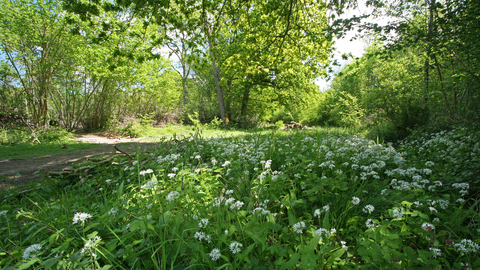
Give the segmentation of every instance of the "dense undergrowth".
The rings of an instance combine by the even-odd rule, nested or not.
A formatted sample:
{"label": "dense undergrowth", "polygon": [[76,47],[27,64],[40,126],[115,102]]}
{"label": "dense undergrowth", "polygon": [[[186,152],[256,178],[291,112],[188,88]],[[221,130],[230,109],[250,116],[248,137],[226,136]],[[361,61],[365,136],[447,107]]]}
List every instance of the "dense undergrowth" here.
{"label": "dense undergrowth", "polygon": [[162,142],[151,152],[138,152],[134,159],[119,157],[110,164],[99,166],[83,179],[55,178],[29,192],[20,194],[4,193],[1,213],[0,266],[7,269],[281,269],[479,269],[478,165],[480,150],[479,135],[466,129],[459,128],[451,131],[432,134],[415,134],[395,148],[354,136],[313,131],[276,132],[227,138],[195,138],[187,140],[174,139]]}

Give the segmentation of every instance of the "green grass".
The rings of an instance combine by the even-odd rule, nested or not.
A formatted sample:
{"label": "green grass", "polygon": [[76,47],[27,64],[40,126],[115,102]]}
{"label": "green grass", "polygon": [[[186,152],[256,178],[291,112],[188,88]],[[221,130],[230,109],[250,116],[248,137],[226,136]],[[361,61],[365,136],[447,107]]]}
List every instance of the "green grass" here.
{"label": "green grass", "polygon": [[[42,157],[84,150],[91,149],[98,146],[98,144],[91,144],[79,142],[72,141],[66,142],[48,142],[39,144],[37,143],[21,143],[13,145],[0,145],[0,160],[13,159],[22,159]],[[69,148],[65,149],[61,149],[63,144],[66,144]]]}
{"label": "green grass", "polygon": [[[341,134],[335,129],[315,129],[307,131],[257,131],[251,134],[221,138],[194,137],[189,140],[165,140],[153,150],[138,152],[134,159],[119,156],[104,164],[89,162],[75,165],[73,169],[89,166],[89,170],[80,176],[54,178],[19,195],[10,191],[0,194],[3,201],[0,213],[0,268],[5,269],[87,269],[270,269],[463,269],[466,264],[472,269],[480,269],[479,243],[478,188],[475,178],[477,167],[465,163],[478,164],[480,155],[479,139],[464,129],[436,134],[418,134],[401,143],[399,149],[347,134]],[[443,157],[447,152],[451,159]]]}

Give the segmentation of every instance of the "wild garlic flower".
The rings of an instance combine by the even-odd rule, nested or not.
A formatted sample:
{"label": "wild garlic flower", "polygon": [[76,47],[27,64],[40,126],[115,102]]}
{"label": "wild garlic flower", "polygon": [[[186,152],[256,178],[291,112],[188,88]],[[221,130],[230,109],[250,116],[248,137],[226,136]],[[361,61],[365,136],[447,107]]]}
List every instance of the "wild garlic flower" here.
{"label": "wild garlic flower", "polygon": [[375,207],[374,206],[369,204],[370,205],[366,205],[363,209],[363,212],[370,214],[375,210]]}
{"label": "wild garlic flower", "polygon": [[429,223],[423,223],[421,227],[423,227],[421,228],[428,232],[435,230],[435,229],[434,225],[433,225]]}
{"label": "wild garlic flower", "polygon": [[201,219],[198,225],[199,225],[200,228],[206,228],[209,222],[209,220],[205,218],[203,219]]}
{"label": "wild garlic flower", "polygon": [[353,197],[352,200],[352,204],[357,205],[360,203],[360,199],[357,197]]}
{"label": "wild garlic flower", "polygon": [[171,179],[175,177],[177,175],[174,173],[170,173],[166,175]]}
{"label": "wild garlic flower", "polygon": [[219,259],[221,255],[220,250],[216,248],[212,250],[209,255],[210,256],[212,261],[215,261]]}
{"label": "wild garlic flower", "polygon": [[328,238],[329,234],[328,230],[323,228],[320,228],[315,231],[315,235],[319,236],[321,241],[323,241],[324,237],[326,238],[324,239]]}
{"label": "wild garlic flower", "polygon": [[229,247],[230,251],[234,254],[240,253],[241,251],[241,247],[243,247],[243,244],[242,244],[238,242],[232,242]]}
{"label": "wild garlic flower", "polygon": [[367,227],[369,229],[373,227],[377,227],[376,226],[373,220],[371,219],[367,219],[366,223],[365,224]]}
{"label": "wild garlic flower", "polygon": [[166,200],[170,202],[175,200],[176,199],[180,196],[179,192],[175,191],[170,192],[167,196],[166,199]]}
{"label": "wild garlic flower", "polygon": [[329,211],[330,207],[331,206],[327,205],[325,207],[324,205],[322,209],[316,209],[314,213],[314,217],[318,217],[319,218],[323,212],[324,213],[325,213]]}
{"label": "wild garlic flower", "polygon": [[140,171],[139,175],[140,174],[141,175],[150,174],[148,173],[153,173],[153,170],[152,169],[149,169],[145,170]]}
{"label": "wild garlic flower", "polygon": [[111,208],[108,214],[113,216],[114,215],[118,212],[118,209],[116,208]]}
{"label": "wild garlic flower", "polygon": [[211,243],[211,239],[210,235],[207,235],[203,232],[199,231],[195,233],[194,236],[197,240],[201,242],[202,240],[206,240],[209,243]]}
{"label": "wild garlic flower", "polygon": [[23,260],[26,260],[30,258],[36,258],[36,257],[41,249],[41,245],[39,244],[34,244],[25,249],[25,250],[23,254]]}
{"label": "wild garlic flower", "polygon": [[[82,255],[85,251],[90,251],[98,246],[101,241],[101,238],[98,236],[93,237],[95,238],[88,239],[81,251]],[[93,256],[96,256],[94,255],[96,254],[92,253]]]}
{"label": "wild garlic flower", "polygon": [[293,225],[293,229],[295,233],[302,233],[302,230],[306,228],[305,222],[301,221],[302,222],[299,222]]}
{"label": "wild garlic flower", "polygon": [[398,208],[393,210],[393,214],[394,218],[403,218],[404,214],[405,216],[404,209],[402,208]]}
{"label": "wild garlic flower", "polygon": [[437,248],[429,248],[433,253],[434,254],[434,258],[440,257],[441,255],[441,250]]}
{"label": "wild garlic flower", "polygon": [[244,204],[244,203],[240,201],[237,201],[231,205],[230,208],[232,210],[238,210],[236,211],[240,210],[240,209]]}
{"label": "wild garlic flower", "polygon": [[145,185],[141,186],[141,189],[149,189],[153,188],[158,181],[154,180],[150,181],[148,181]]}
{"label": "wild garlic flower", "polygon": [[230,163],[230,161],[225,161],[223,165],[221,166],[224,167],[225,167],[229,165]]}
{"label": "wild garlic flower", "polygon": [[480,248],[480,246],[476,243],[469,239],[464,239],[459,243],[453,244],[454,249],[458,252],[460,252],[462,256],[468,253],[477,253]]}
{"label": "wild garlic flower", "polygon": [[265,209],[261,207],[258,207],[251,211],[252,215],[253,214],[259,213],[263,215],[267,215],[271,213],[270,211]]}
{"label": "wild garlic flower", "polygon": [[87,213],[79,212],[74,215],[73,222],[72,224],[75,224],[80,221],[82,226],[84,226],[85,219],[92,218],[92,215],[91,215]]}

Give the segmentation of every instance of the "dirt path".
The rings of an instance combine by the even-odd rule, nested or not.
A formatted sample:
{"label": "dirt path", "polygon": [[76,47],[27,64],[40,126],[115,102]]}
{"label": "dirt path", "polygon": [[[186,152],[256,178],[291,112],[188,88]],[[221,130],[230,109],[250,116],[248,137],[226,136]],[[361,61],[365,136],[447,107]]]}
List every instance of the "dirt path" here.
{"label": "dirt path", "polygon": [[[30,183],[34,181],[42,181],[46,172],[53,172],[62,170],[69,167],[73,164],[73,160],[82,158],[86,156],[106,154],[115,152],[114,144],[133,142],[139,142],[141,148],[153,147],[154,143],[142,142],[141,137],[140,139],[118,138],[107,137],[102,134],[94,134],[78,135],[76,140],[91,143],[96,143],[99,145],[91,149],[54,155],[43,157],[26,159],[4,160],[0,160],[0,189],[8,189],[14,186]],[[134,153],[136,149],[136,143],[129,145],[122,145],[118,147],[128,153]]]}

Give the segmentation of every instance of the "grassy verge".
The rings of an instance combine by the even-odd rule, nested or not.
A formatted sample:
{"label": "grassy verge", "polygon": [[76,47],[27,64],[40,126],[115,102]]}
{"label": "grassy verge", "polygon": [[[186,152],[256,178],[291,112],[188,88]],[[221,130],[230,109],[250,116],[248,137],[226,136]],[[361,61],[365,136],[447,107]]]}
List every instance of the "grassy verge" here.
{"label": "grassy verge", "polygon": [[[70,141],[66,143],[62,141],[63,142],[48,142],[40,144],[36,143],[21,143],[14,145],[0,145],[0,160],[13,159],[24,159],[31,158],[42,157],[77,151],[91,149],[98,146],[98,144],[92,144],[77,142]],[[61,148],[64,144],[68,146],[68,148]]]}

